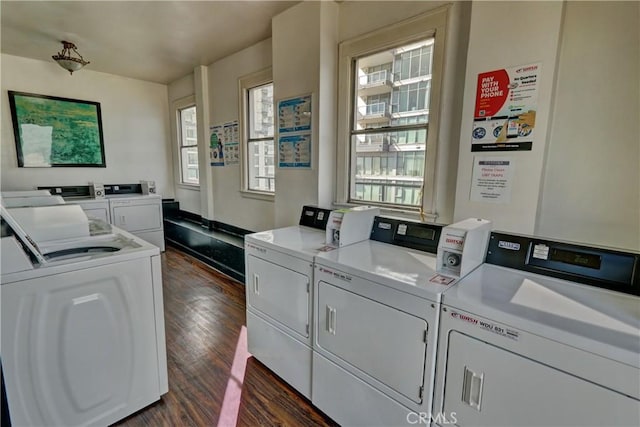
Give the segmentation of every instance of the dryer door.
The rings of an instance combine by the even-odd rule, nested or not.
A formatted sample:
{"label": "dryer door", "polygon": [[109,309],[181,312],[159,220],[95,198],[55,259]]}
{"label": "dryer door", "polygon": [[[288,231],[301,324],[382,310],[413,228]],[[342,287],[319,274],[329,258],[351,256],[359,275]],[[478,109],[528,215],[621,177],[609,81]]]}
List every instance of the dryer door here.
{"label": "dryer door", "polygon": [[114,225],[131,232],[137,232],[141,231],[162,229],[163,225],[161,204],[159,200],[152,199],[147,203],[133,203],[127,200],[121,200],[111,201],[111,217]]}
{"label": "dryer door", "polygon": [[[459,426],[589,426],[640,425],[639,401],[536,361],[458,332],[450,332],[446,370],[444,405],[443,414],[455,414]],[[607,370],[607,366],[594,366],[594,368]],[[639,382],[637,377],[631,381]],[[549,340],[549,345],[555,344]]]}
{"label": "dryer door", "polygon": [[427,329],[426,321],[396,309],[342,289],[320,280],[319,285],[317,312],[317,341],[319,346],[391,388],[416,403],[422,403],[421,389],[423,383],[426,348],[425,340]]}
{"label": "dryer door", "polygon": [[310,264],[292,257],[280,256],[281,265],[250,255],[246,258],[246,294],[248,307],[256,310],[301,336],[307,338],[309,337],[310,305],[310,280],[313,270]]}

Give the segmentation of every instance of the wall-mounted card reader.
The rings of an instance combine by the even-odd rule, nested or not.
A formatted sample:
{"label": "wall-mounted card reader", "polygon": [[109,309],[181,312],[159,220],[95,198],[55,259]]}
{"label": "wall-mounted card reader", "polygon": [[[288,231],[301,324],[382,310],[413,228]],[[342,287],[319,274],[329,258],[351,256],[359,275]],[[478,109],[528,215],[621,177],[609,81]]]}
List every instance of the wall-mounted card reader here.
{"label": "wall-mounted card reader", "polygon": [[369,239],[373,223],[375,216],[379,215],[379,208],[366,206],[361,206],[348,209],[342,209],[330,212],[326,227],[326,244],[337,248]]}
{"label": "wall-mounted card reader", "polygon": [[465,276],[483,263],[488,245],[491,228],[491,222],[487,220],[471,218],[448,226],[443,228],[440,238],[437,254],[437,271],[442,274],[457,278],[460,278]]}

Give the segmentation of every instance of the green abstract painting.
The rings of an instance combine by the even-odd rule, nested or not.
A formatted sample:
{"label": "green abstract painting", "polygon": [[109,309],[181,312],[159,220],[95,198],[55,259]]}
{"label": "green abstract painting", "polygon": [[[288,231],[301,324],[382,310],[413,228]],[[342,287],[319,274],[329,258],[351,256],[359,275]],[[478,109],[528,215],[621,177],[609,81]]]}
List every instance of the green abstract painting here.
{"label": "green abstract painting", "polygon": [[9,96],[19,167],[106,167],[105,159],[100,104],[95,102],[9,91]]}

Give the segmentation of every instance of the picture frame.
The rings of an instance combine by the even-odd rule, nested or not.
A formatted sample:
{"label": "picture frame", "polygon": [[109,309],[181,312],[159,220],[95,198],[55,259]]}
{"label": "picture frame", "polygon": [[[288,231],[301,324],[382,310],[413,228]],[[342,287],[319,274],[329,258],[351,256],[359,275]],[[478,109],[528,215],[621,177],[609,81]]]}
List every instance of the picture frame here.
{"label": "picture frame", "polygon": [[18,162],[18,167],[106,167],[100,102],[96,102],[13,91],[8,91]]}

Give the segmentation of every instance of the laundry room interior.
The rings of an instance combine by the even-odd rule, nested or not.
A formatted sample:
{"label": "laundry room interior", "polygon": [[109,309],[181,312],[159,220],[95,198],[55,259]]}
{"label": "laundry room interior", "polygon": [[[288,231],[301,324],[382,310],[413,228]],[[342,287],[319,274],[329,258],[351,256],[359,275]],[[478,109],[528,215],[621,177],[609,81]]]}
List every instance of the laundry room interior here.
{"label": "laundry room interior", "polygon": [[631,426],[640,424],[640,1],[389,1],[383,0],[213,1],[1,1],[1,37],[1,307],[2,425],[235,425]]}

